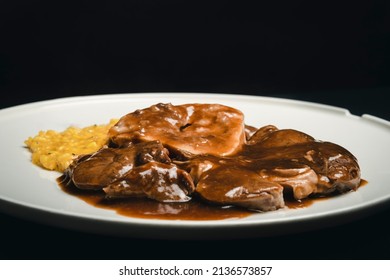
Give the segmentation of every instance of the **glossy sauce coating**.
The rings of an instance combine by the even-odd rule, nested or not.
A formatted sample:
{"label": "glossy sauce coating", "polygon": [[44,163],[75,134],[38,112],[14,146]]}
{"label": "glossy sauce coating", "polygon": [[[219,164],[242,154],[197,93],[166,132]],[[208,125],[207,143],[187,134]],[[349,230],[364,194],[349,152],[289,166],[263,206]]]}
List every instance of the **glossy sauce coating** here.
{"label": "glossy sauce coating", "polygon": [[218,104],[185,104],[177,106],[170,104],[164,104],[160,103],[141,110],[137,110],[122,117],[109,131],[109,137],[114,144],[120,147],[128,145],[131,142],[158,140],[167,145],[177,149],[183,150],[193,154],[202,154],[207,153],[221,156],[225,156],[233,154],[239,150],[244,143],[245,139],[244,114],[237,109]]}
{"label": "glossy sauce coating", "polygon": [[243,218],[253,214],[253,211],[235,207],[225,207],[206,203],[197,198],[193,198],[191,201],[182,203],[164,203],[145,198],[106,199],[104,192],[92,192],[78,189],[72,185],[68,185],[64,184],[63,176],[58,179],[59,185],[63,191],[70,195],[77,197],[89,204],[96,207],[115,211],[121,215],[136,218],[158,219],[177,220],[211,220],[234,219]]}
{"label": "glossy sauce coating", "polygon": [[[178,220],[196,220],[200,221],[211,220],[236,219],[245,218],[255,213],[239,207],[225,207],[206,203],[198,198],[195,198],[188,202],[182,203],[163,203],[144,198],[132,198],[107,200],[103,192],[91,192],[79,189],[71,185],[63,184],[63,175],[58,179],[58,183],[62,190],[68,194],[76,197],[95,207],[115,211],[119,214],[127,217],[151,219]],[[297,209],[309,207],[314,203],[324,201],[331,197],[325,197],[309,198],[302,200],[296,200],[289,196],[285,196],[285,206],[289,209]],[[362,180],[360,187],[365,186],[368,181]]]}
{"label": "glossy sauce coating", "polygon": [[[121,214],[135,217],[192,220],[207,220],[233,218],[242,218],[254,212],[274,211],[285,207],[294,208],[306,207],[316,199],[356,190],[361,182],[359,166],[355,157],[343,147],[333,143],[320,141],[302,132],[291,129],[279,129],[272,125],[265,126],[258,129],[243,124],[243,114],[232,108],[216,104],[187,104],[179,106],[168,104],[158,104],[142,110],[138,110],[123,117],[110,131],[110,146],[92,155],[82,157],[76,161],[65,175],[62,186],[65,191],[99,207],[114,209]],[[96,191],[90,196],[88,190]]]}

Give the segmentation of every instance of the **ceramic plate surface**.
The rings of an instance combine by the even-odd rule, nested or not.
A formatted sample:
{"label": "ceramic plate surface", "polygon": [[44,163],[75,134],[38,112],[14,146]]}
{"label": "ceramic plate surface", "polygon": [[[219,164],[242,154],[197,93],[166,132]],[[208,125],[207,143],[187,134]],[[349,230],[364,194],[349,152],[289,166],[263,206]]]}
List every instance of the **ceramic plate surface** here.
{"label": "ceramic plate surface", "polygon": [[[118,94],[65,98],[27,104],[0,110],[0,126],[2,134],[1,159],[0,210],[9,214],[46,224],[95,233],[134,237],[184,239],[221,238],[235,238],[285,234],[313,229],[336,224],[344,223],[371,213],[390,204],[390,188],[387,181],[390,176],[389,160],[390,156],[390,122],[368,115],[358,116],[352,115],[344,109],[313,103],[275,98],[238,95],[183,93],[155,93],[151,94]],[[363,177],[368,183],[357,191],[315,203],[309,207],[298,209],[286,209],[265,213],[255,213],[247,218],[211,221],[190,221],[132,218],[119,215],[114,211],[96,208],[75,197],[68,195],[60,189],[55,181],[59,173],[47,171],[33,165],[30,159],[31,154],[24,146],[24,140],[42,130],[63,130],[71,125],[84,126],[107,123],[111,118],[118,118],[125,114],[160,102],[177,104],[190,103],[219,103],[240,109],[245,115],[245,123],[256,127],[272,124],[280,128],[293,128],[307,133],[318,139],[334,142],[346,148],[358,158]]]}

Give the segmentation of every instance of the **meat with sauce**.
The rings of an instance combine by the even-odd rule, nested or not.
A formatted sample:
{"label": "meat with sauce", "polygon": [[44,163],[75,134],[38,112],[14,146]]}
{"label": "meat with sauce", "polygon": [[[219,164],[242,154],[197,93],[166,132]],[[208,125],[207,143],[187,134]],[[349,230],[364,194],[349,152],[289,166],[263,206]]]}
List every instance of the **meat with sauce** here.
{"label": "meat with sauce", "polygon": [[208,202],[223,205],[234,205],[257,211],[271,211],[284,207],[283,188],[280,184],[265,180],[260,175],[249,168],[248,161],[236,158],[220,157],[209,155],[198,155],[186,162],[178,163],[183,169],[188,171],[194,180],[196,186],[195,193],[199,195],[202,199]]}
{"label": "meat with sauce", "polygon": [[91,155],[82,157],[75,161],[66,172],[68,179],[77,187],[81,189],[94,190],[103,190],[107,195],[107,197],[148,197],[162,202],[187,201],[190,199],[188,195],[193,192],[194,186],[191,177],[185,171],[177,169],[176,165],[172,164],[168,154],[168,150],[163,147],[160,142],[156,141],[133,144],[124,148],[104,148],[97,152]]}
{"label": "meat with sauce", "polygon": [[157,104],[145,109],[139,110],[122,117],[109,133],[110,145],[91,155],[82,156],[73,163],[66,173],[68,177],[75,186],[82,189],[104,191],[108,198],[145,197],[161,202],[186,202],[196,196],[209,203],[230,206],[237,206],[258,211],[271,211],[285,207],[284,194],[291,190],[295,199],[299,200],[314,196],[324,196],[334,192],[341,193],[356,189],[360,183],[360,169],[356,158],[344,148],[333,143],[320,141],[302,132],[291,129],[279,129],[271,124],[258,129],[244,124],[243,114],[236,109],[216,104],[188,104],[177,106],[170,104]]}
{"label": "meat with sauce", "polygon": [[246,208],[264,211],[279,209],[284,206],[283,192],[287,192],[291,189],[295,199],[300,200],[312,196],[324,196],[334,192],[341,193],[356,189],[360,184],[360,169],[356,159],[353,155],[341,146],[328,142],[321,142],[304,133],[292,129],[280,130],[273,126],[268,126],[260,129],[248,140],[248,144],[243,147],[242,151],[234,157],[220,157],[209,155],[198,155],[178,164],[190,173],[196,185],[196,193],[209,202],[228,205],[238,205]]}
{"label": "meat with sauce", "polygon": [[78,188],[99,190],[121,177],[134,167],[153,161],[168,163],[171,161],[169,157],[168,150],[163,147],[159,141],[154,141],[152,142],[147,142],[131,145],[127,147],[119,149],[115,148],[103,148],[97,152],[90,155],[84,155],[74,161],[70,167],[65,172],[68,176]]}
{"label": "meat with sauce", "polygon": [[179,169],[176,165],[157,162],[149,162],[149,163],[136,167],[114,182],[110,184],[103,189],[108,198],[143,197],[147,197],[162,202],[185,202],[191,199],[190,194],[192,194],[195,188],[192,179],[188,173],[183,170]]}
{"label": "meat with sauce", "polygon": [[295,199],[302,199],[312,195],[325,195],[337,191],[341,193],[357,189],[360,184],[360,168],[356,159],[348,150],[334,143],[320,141],[302,132],[290,129],[279,130],[271,125],[260,129],[250,138],[241,155],[251,161],[251,168],[260,173],[262,177],[270,181],[279,183],[286,187],[292,188]]}
{"label": "meat with sauce", "polygon": [[245,141],[245,134],[244,117],[241,111],[230,107],[218,104],[187,104],[175,106],[171,104],[164,104],[160,103],[141,110],[137,110],[122,117],[115,126],[110,129],[109,134],[111,144],[121,147],[135,142],[159,140],[164,145],[180,150],[194,154],[202,154],[207,153],[222,156],[232,155],[240,150]]}

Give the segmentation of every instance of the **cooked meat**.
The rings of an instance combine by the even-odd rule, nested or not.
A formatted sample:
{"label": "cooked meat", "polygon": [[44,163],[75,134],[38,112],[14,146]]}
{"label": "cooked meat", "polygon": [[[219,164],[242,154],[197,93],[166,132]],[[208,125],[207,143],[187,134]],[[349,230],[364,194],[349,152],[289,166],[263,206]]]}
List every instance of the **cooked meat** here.
{"label": "cooked meat", "polygon": [[[355,190],[360,186],[361,178],[360,168],[354,155],[342,147],[333,143],[323,142],[322,144],[318,144],[319,153],[324,157],[325,169],[316,171],[319,177],[318,189],[317,193],[321,193],[325,194],[338,190],[340,193]],[[315,171],[315,161],[312,161],[312,167]]]}
{"label": "cooked meat", "polygon": [[196,188],[196,192],[204,199],[210,202],[225,205],[235,205],[253,210],[268,211],[275,210],[284,207],[283,191],[283,187],[277,183],[267,181],[262,178],[257,173],[245,168],[230,166],[223,166],[211,169],[203,173],[198,182]]}
{"label": "cooked meat", "polygon": [[[221,175],[215,183],[221,189],[218,183],[228,185],[227,182],[239,182],[244,173],[249,171],[258,174],[258,180],[266,181],[292,189],[295,199],[300,200],[312,195],[325,195],[335,191],[344,192],[356,189],[360,183],[360,170],[356,158],[344,148],[332,143],[318,141],[306,134],[292,129],[279,130],[274,126],[264,126],[254,133],[242,150],[236,157],[225,157],[199,156],[193,158],[182,165],[189,172],[197,184],[196,193],[201,189],[197,188],[202,182],[203,174],[213,174],[218,166],[219,174],[224,174],[222,170],[226,169],[225,178]],[[218,198],[209,196],[207,200],[219,203],[225,198]],[[239,168],[239,172],[231,172],[233,166]],[[256,180],[252,178],[253,185],[259,186]],[[264,210],[261,206],[257,204],[257,209]],[[281,203],[276,203],[275,208],[280,207]],[[207,189],[210,193],[212,188],[208,185]],[[223,190],[229,190],[228,186]]]}
{"label": "cooked meat", "polygon": [[143,142],[136,144],[132,144],[125,148],[104,148],[97,152],[89,156],[83,156],[70,167],[68,173],[74,185],[81,189],[104,190],[108,197],[148,197],[163,202],[182,202],[190,200],[189,194],[193,192],[195,188],[192,179],[188,173],[183,170],[178,169],[176,165],[172,164],[168,155],[168,151],[157,141],[151,142]]}
{"label": "cooked meat", "polygon": [[71,165],[66,172],[68,176],[77,187],[81,189],[91,189],[98,190],[119,179],[132,169],[137,166],[153,161],[169,163],[170,159],[168,154],[168,150],[163,147],[160,142],[156,141],[135,144],[128,147],[119,149],[115,148],[103,148],[94,154],[87,156],[82,156]]}
{"label": "cooked meat", "polygon": [[280,184],[271,182],[264,179],[257,173],[250,169],[249,161],[244,159],[228,157],[221,157],[210,155],[198,155],[186,162],[178,163],[182,168],[188,171],[196,184],[196,188],[195,192],[203,199],[209,202],[224,205],[235,205],[253,210],[266,211],[275,210],[284,207],[283,188]]}
{"label": "cooked meat", "polygon": [[294,162],[290,162],[290,164],[285,166],[280,166],[276,165],[275,167],[265,166],[266,167],[258,171],[258,174],[265,180],[272,182],[278,183],[284,187],[288,187],[292,189],[293,193],[295,199],[299,200],[307,197],[312,194],[317,192],[318,175],[308,166],[297,164]]}
{"label": "cooked meat", "polygon": [[323,142],[316,140],[310,136],[298,131],[289,129],[283,130],[278,130],[274,127],[266,126],[255,133],[249,141],[250,145],[246,145],[243,152],[241,154],[245,157],[253,160],[252,168],[261,174],[263,178],[273,182],[277,182],[284,186],[288,186],[292,188],[296,199],[301,199],[311,195],[321,195],[330,193],[335,191],[344,192],[356,189],[360,183],[360,169],[357,160],[349,151],[338,145],[328,142]]}
{"label": "cooked meat", "polygon": [[157,104],[145,109],[136,111],[121,118],[109,132],[111,147],[102,149],[91,155],[82,156],[71,165],[67,171],[68,176],[79,189],[103,190],[108,198],[129,197],[145,197],[161,202],[188,202],[194,194],[211,203],[229,206],[233,205],[259,211],[270,211],[285,207],[283,193],[292,190],[294,198],[298,200],[313,196],[326,195],[333,192],[344,192],[356,189],[360,183],[360,169],[356,159],[350,152],[338,145],[328,142],[319,141],[304,133],[293,129],[279,129],[271,124],[258,129],[244,124],[242,113],[236,109],[216,104],[188,104],[177,106],[170,104]]}
{"label": "cooked meat", "polygon": [[245,125],[245,132],[246,140],[248,141],[254,134],[254,133],[258,131],[258,129],[254,127],[249,125]]}
{"label": "cooked meat", "polygon": [[256,144],[259,147],[265,148],[280,147],[286,147],[291,146],[297,144],[301,144],[315,141],[314,138],[302,132],[296,130],[290,129],[286,129],[280,130],[276,128],[276,127],[272,125],[268,125],[261,128],[256,131],[249,140],[247,144],[252,145]]}
{"label": "cooked meat", "polygon": [[122,178],[118,179],[118,180],[111,183],[104,187],[103,190],[105,193],[107,198],[116,198],[137,197],[147,197],[147,196],[144,192],[142,186],[139,184],[137,184],[138,174],[135,172],[129,172]]}
{"label": "cooked meat", "polygon": [[244,116],[239,110],[229,107],[217,104],[187,104],[176,106],[169,104],[162,104],[160,103],[144,109],[133,112],[122,117],[118,122],[109,132],[109,136],[112,143],[120,147],[133,143],[141,141],[148,141],[159,140],[165,145],[194,154],[202,154],[206,153],[223,156],[234,154],[241,148],[245,140]]}
{"label": "cooked meat", "polygon": [[104,188],[104,190],[108,197],[115,197],[144,196],[162,202],[183,202],[188,201],[192,198],[188,195],[192,194],[195,188],[193,181],[190,175],[173,164],[167,164],[155,162],[150,162],[141,166],[134,168],[118,181],[111,184]]}

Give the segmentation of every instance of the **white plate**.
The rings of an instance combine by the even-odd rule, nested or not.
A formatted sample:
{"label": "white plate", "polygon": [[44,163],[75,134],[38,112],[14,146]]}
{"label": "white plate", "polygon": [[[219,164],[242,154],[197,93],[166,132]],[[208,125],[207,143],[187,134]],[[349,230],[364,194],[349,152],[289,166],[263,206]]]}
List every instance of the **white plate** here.
{"label": "white plate", "polygon": [[[66,98],[28,104],[0,110],[0,125],[2,137],[0,149],[1,161],[0,210],[7,213],[38,222],[68,228],[97,233],[136,237],[159,238],[229,238],[283,234],[312,229],[346,222],[368,214],[390,203],[390,189],[387,184],[390,174],[389,162],[390,154],[390,122],[368,115],[360,117],[351,115],[347,110],[318,104],[284,99],[234,95],[182,93],[156,93],[152,94],[121,94]],[[31,164],[29,151],[24,146],[24,140],[42,130],[52,129],[62,130],[71,125],[85,126],[97,123],[105,123],[110,119],[159,102],[178,104],[198,102],[205,103],[219,103],[238,108],[245,114],[247,124],[259,127],[269,124],[273,124],[280,128],[292,128],[303,131],[319,139],[333,142],[344,146],[358,158],[362,172],[362,177],[369,183],[357,191],[323,201],[316,202],[307,208],[299,209],[284,209],[267,213],[257,213],[242,219],[210,221],[189,221],[140,219],[121,216],[110,210],[99,209],[61,191],[55,181],[59,174],[55,172],[45,171]]]}

